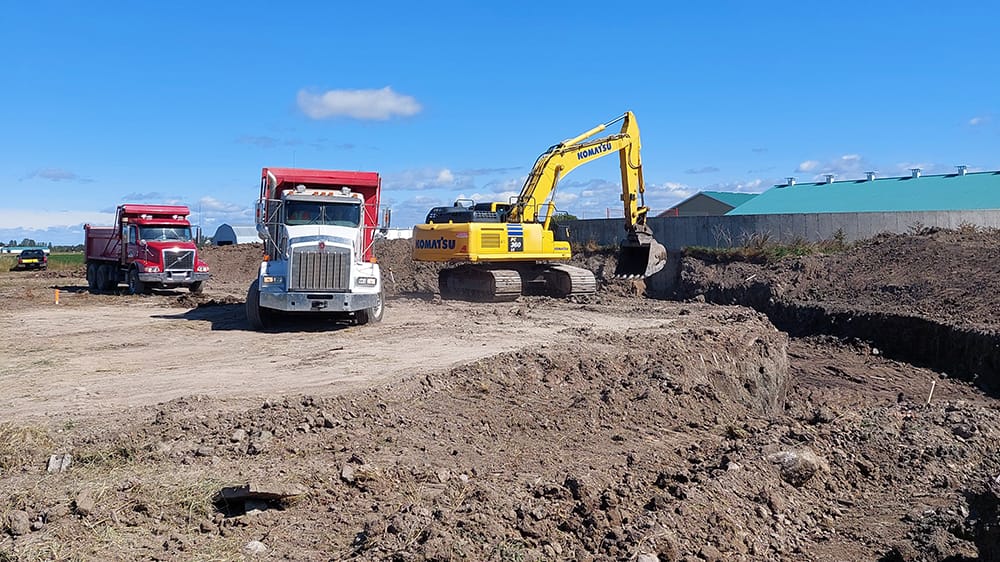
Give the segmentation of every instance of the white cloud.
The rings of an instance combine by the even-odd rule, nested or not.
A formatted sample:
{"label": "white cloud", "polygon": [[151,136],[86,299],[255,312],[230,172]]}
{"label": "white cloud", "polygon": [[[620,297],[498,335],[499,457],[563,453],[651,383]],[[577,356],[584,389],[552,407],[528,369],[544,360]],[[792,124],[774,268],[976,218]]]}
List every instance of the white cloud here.
{"label": "white cloud", "polygon": [[796,172],[810,172],[814,170],[820,166],[820,162],[813,160],[808,160],[799,164],[798,169],[797,167]]}
{"label": "white cloud", "polygon": [[42,179],[54,182],[69,181],[74,181],[84,183],[94,181],[90,179],[82,177],[76,173],[71,171],[59,168],[46,168],[35,170],[22,177],[21,180],[38,179]]}
{"label": "white cloud", "polygon": [[771,186],[760,178],[746,181],[737,181],[721,183],[717,183],[706,187],[705,190],[712,191],[737,192],[742,193],[758,193]]}
{"label": "white cloud", "polygon": [[473,186],[474,176],[452,171],[447,168],[422,168],[406,170],[396,173],[387,174],[383,176],[383,184],[386,189],[415,190],[452,189],[466,189]]}
{"label": "white cloud", "polygon": [[969,125],[974,127],[988,123],[990,120],[989,116],[975,116],[968,121]]}
{"label": "white cloud", "polygon": [[808,160],[803,162],[795,169],[795,173],[800,173],[811,174],[813,179],[818,180],[822,179],[825,174],[833,174],[838,177],[845,176],[851,176],[860,177],[865,171],[878,169],[858,154],[846,154],[828,161]]}
{"label": "white cloud", "polygon": [[0,209],[0,222],[6,229],[17,229],[27,231],[46,230],[44,229],[81,226],[80,238],[82,239],[82,225],[87,222],[99,225],[112,224],[115,218],[114,213],[109,213],[93,211],[65,210],[59,211]]}
{"label": "white cloud", "polygon": [[331,90],[321,93],[316,93],[300,90],[297,95],[297,103],[300,110],[312,119],[324,119],[338,117],[347,117],[363,120],[386,120],[394,116],[411,116],[421,112],[422,106],[411,96],[399,94],[387,86],[381,89],[357,90]]}

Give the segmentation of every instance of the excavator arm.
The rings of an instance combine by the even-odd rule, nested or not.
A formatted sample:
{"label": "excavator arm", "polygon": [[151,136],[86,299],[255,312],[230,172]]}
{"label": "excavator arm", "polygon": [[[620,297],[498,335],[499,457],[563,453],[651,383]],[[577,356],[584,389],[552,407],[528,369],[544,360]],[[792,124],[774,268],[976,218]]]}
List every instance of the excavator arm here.
{"label": "excavator arm", "polygon": [[[538,210],[554,197],[557,183],[573,169],[618,151],[621,165],[622,195],[627,228],[644,220],[647,210],[642,203],[644,188],[640,155],[640,140],[638,126],[632,112],[628,112],[618,118],[593,128],[582,134],[552,146],[538,158],[510,212],[509,222],[539,222]],[[596,139],[589,139],[620,120],[623,124],[619,133]],[[548,205],[545,220],[547,226],[553,209],[553,205]]]}
{"label": "excavator arm", "polygon": [[[543,222],[545,230],[549,228],[555,206],[549,203],[554,200],[556,187],[561,178],[577,167],[615,152],[619,154],[622,188],[621,196],[625,222],[626,239],[622,245],[616,275],[624,277],[647,277],[662,269],[666,261],[666,249],[654,239],[646,221],[649,208],[644,203],[645,190],[640,153],[641,144],[638,126],[634,114],[630,111],[619,117],[551,147],[537,159],[508,215],[507,222]],[[595,139],[590,138],[619,121],[623,123],[619,133]],[[544,219],[540,221],[539,208],[546,208]]]}

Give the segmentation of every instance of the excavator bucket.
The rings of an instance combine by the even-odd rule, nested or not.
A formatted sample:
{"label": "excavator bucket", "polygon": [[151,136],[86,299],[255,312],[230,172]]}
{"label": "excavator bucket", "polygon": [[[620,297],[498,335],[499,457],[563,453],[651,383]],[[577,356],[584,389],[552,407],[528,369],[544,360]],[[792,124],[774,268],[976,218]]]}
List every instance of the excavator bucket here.
{"label": "excavator bucket", "polygon": [[654,239],[647,227],[642,230],[630,233],[627,238],[621,245],[614,277],[625,278],[643,278],[651,276],[661,270],[667,263],[667,252],[665,247]]}

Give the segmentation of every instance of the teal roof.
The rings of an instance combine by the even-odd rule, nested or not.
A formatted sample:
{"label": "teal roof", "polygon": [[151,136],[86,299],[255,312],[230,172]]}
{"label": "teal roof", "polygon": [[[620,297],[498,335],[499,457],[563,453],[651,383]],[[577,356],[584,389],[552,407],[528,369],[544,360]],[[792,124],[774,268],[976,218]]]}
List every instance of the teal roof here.
{"label": "teal roof", "polygon": [[934,175],[916,177],[879,178],[869,181],[864,179],[832,182],[801,183],[775,186],[749,201],[731,210],[727,215],[829,213],[968,210],[1000,209],[1000,171]]}
{"label": "teal roof", "polygon": [[754,193],[718,192],[720,191],[702,191],[700,193],[722,202],[732,207],[737,207],[759,195]]}

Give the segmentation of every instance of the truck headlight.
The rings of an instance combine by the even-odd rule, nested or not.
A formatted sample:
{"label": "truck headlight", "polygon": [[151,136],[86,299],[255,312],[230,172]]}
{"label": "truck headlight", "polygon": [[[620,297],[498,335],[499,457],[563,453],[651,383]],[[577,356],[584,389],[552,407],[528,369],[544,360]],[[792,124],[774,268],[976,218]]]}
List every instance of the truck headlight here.
{"label": "truck headlight", "polygon": [[209,267],[206,265],[201,265],[197,267],[197,272],[207,272],[209,271]]}
{"label": "truck headlight", "polygon": [[285,282],[283,276],[264,276],[262,279],[264,285],[281,285]]}
{"label": "truck headlight", "polygon": [[357,285],[368,286],[375,286],[377,283],[377,278],[373,277],[359,277],[355,280]]}
{"label": "truck headlight", "polygon": [[153,265],[154,266],[146,266],[145,268],[145,272],[150,273],[159,273],[161,269],[157,266]]}

